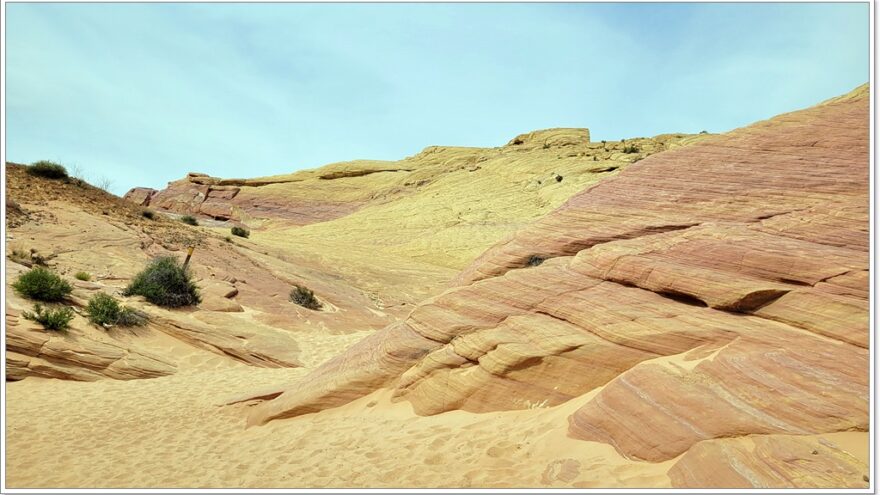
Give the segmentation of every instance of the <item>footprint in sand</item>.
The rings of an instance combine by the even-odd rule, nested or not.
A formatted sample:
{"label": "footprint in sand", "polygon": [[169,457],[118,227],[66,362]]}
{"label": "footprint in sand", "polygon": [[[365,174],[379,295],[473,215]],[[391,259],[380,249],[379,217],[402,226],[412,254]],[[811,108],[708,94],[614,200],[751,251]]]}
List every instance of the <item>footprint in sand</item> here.
{"label": "footprint in sand", "polygon": [[548,464],[542,475],[542,484],[548,485],[557,482],[570,483],[577,478],[580,473],[581,464],[578,460],[567,458],[569,459],[558,459]]}
{"label": "footprint in sand", "polygon": [[434,441],[430,443],[430,447],[435,448],[439,448],[443,446],[447,441],[450,437],[441,437],[434,440]]}
{"label": "footprint in sand", "polygon": [[440,454],[436,454],[428,457],[423,461],[427,465],[435,465],[444,464],[446,460],[444,455]]}
{"label": "footprint in sand", "polygon": [[489,457],[498,458],[510,454],[512,451],[513,444],[507,441],[503,441],[498,443],[487,449],[486,453]]}

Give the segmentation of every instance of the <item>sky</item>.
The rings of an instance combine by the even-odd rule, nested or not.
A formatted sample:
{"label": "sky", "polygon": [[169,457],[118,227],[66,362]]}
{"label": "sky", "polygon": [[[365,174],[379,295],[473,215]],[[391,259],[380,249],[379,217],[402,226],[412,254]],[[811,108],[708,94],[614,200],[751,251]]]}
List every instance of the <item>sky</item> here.
{"label": "sky", "polygon": [[109,182],[111,191],[120,195],[133,186],[161,188],[192,170],[222,177],[252,177],[278,174],[354,159],[402,159],[432,145],[499,147],[520,133],[551,127],[588,127],[594,141],[649,136],[670,132],[722,132],[810,105],[849,91],[869,80],[869,8],[867,3],[793,4],[114,4],[7,3],[5,16],[6,82],[5,160],[24,164],[47,158],[78,170],[91,182]]}

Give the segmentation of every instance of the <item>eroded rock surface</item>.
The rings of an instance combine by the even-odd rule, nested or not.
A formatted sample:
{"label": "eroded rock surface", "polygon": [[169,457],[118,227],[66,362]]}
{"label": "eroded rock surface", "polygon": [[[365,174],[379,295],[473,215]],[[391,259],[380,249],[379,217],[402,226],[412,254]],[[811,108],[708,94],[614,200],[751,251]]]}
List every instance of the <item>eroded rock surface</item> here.
{"label": "eroded rock surface", "polygon": [[698,488],[850,488],[866,488],[869,481],[865,464],[833,442],[826,439],[780,435],[770,435],[706,441],[696,444],[668,472],[674,485]]}
{"label": "eroded rock surface", "polygon": [[29,376],[35,376],[83,381],[92,381],[103,378],[129,379],[152,378],[176,373],[176,364],[164,358],[125,344],[97,336],[97,332],[90,332],[85,322],[78,318],[69,332],[47,332],[40,325],[22,318],[20,311],[6,304],[6,371],[8,380],[20,380]]}
{"label": "eroded rock surface", "polygon": [[[609,444],[627,458],[657,462],[671,459],[713,439],[758,434],[809,434],[868,429],[868,89],[863,86],[848,95],[805,110],[783,115],[683,148],[653,155],[568,200],[563,206],[486,252],[458,277],[455,287],[417,306],[406,319],[371,336],[315,370],[299,383],[260,395],[273,398],[254,408],[248,422],[255,424],[337,406],[382,387],[392,387],[398,400],[408,400],[421,415],[459,409],[476,412],[551,406],[602,388],[570,417],[570,436]],[[705,481],[682,475],[673,479],[682,486],[698,486]],[[762,449],[775,449],[781,440],[768,440]],[[767,475],[768,484],[784,479]],[[746,480],[757,487],[763,478]]]}

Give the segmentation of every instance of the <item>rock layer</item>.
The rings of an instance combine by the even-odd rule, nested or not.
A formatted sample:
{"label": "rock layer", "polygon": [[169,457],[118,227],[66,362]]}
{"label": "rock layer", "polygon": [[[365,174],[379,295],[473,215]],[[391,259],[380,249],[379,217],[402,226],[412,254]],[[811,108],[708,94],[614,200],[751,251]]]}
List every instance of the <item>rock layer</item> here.
{"label": "rock layer", "polygon": [[[417,306],[407,319],[371,336],[325,364],[293,386],[260,395],[274,398],[252,409],[251,425],[336,406],[385,386],[423,415],[456,409],[478,412],[551,406],[603,387],[570,417],[571,437],[608,443],[628,458],[656,461],[670,460],[707,440],[753,434],[801,434],[868,429],[868,92],[865,86],[848,95],[805,110],[783,115],[683,148],[653,155],[571,198],[563,206],[486,252],[460,275],[454,288]],[[683,485],[702,483],[683,475],[675,479]]]}
{"label": "rock layer", "polygon": [[94,381],[102,378],[129,379],[152,378],[176,373],[176,366],[163,358],[108,339],[98,340],[79,324],[69,333],[47,332],[38,325],[21,317],[20,312],[6,305],[6,371],[8,380],[20,380],[29,376],[35,376],[83,381]]}
{"label": "rock layer", "polygon": [[868,477],[864,464],[833,442],[823,438],[815,439],[782,435],[770,435],[706,441],[698,443],[691,449],[671,468],[669,475],[674,485],[698,488],[851,488],[866,488]]}

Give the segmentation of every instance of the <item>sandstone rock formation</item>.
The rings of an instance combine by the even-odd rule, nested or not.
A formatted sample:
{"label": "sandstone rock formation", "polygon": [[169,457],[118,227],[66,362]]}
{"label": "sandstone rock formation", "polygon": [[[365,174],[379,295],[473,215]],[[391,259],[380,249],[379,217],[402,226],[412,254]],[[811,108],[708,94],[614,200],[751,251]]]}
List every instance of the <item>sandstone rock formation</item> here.
{"label": "sandstone rock formation", "polygon": [[[30,310],[33,304],[13,292],[11,285],[32,263],[20,254],[36,253],[55,271],[75,286],[67,305],[83,309],[94,292],[103,291],[148,314],[152,320],[144,333],[164,333],[183,343],[241,363],[261,367],[300,367],[303,360],[297,332],[348,333],[381,328],[398,319],[399,308],[377,309],[369,295],[342,280],[324,273],[314,261],[273,252],[242,239],[230,243],[207,229],[189,227],[158,214],[152,220],[142,216],[142,209],[90,186],[74,181],[50,181],[29,176],[20,165],[8,164],[7,169],[7,197],[27,207],[28,215],[7,231],[6,299],[7,323],[7,373],[11,379],[39,376],[78,380],[148,378],[173,373],[176,366],[175,356],[158,356],[138,346],[138,338],[128,339],[129,332],[108,332],[92,327],[83,316],[76,317],[71,332],[55,335],[17,316],[21,311]],[[153,257],[164,255],[183,257],[185,247],[196,246],[191,266],[204,300],[199,307],[169,311],[147,304],[139,298],[123,298],[121,292],[131,278]],[[312,288],[327,304],[328,311],[308,311],[287,300],[294,283]],[[72,276],[80,270],[91,274],[92,281],[77,281]]]}
{"label": "sandstone rock formation", "polygon": [[[360,342],[293,385],[254,394],[269,400],[252,409],[250,425],[338,406],[382,387],[392,387],[398,400],[408,400],[421,415],[458,409],[479,412],[552,406],[594,390],[595,395],[569,417],[571,437],[610,444],[624,457],[655,462],[682,457],[673,479],[684,486],[711,483],[686,472],[695,455],[716,455],[712,439],[759,435],[795,435],[868,429],[868,88],[862,86],[850,94],[808,109],[783,115],[682,148],[653,155],[571,198],[564,205],[493,247],[462,272],[453,288],[417,306],[409,316]],[[752,452],[778,449],[783,437],[770,437],[736,447]],[[818,464],[836,476],[855,476],[848,461],[837,458]],[[798,476],[791,473],[733,480],[754,487]]]}
{"label": "sandstone rock formation", "polygon": [[867,482],[863,463],[831,441],[784,435],[767,435],[705,441],[697,444],[684,455],[673,467],[669,473],[674,485],[698,488],[864,488]]}
{"label": "sandstone rock formation", "polygon": [[134,347],[115,342],[108,338],[103,338],[96,332],[90,332],[82,321],[74,323],[74,329],[67,333],[49,333],[36,324],[21,317],[21,312],[7,304],[6,311],[6,371],[8,380],[20,380],[28,376],[35,376],[85,381],[92,381],[102,378],[127,379],[150,378],[171,374],[176,371],[176,366],[167,360]]}
{"label": "sandstone rock formation", "polygon": [[[659,151],[684,146],[708,138],[704,135],[671,134],[616,142],[591,142],[587,129],[551,129],[525,134],[498,148],[429,147],[414,156],[398,161],[351,161],[286,175],[253,179],[224,179],[193,173],[151,196],[149,207],[162,211],[200,215],[249,225],[254,241],[283,253],[320,260],[322,270],[344,278],[370,295],[379,307],[410,306],[442,291],[446,283],[490,245],[562,204],[571,195],[614,175],[636,161]],[[145,193],[137,188],[126,196],[140,204]]]}

